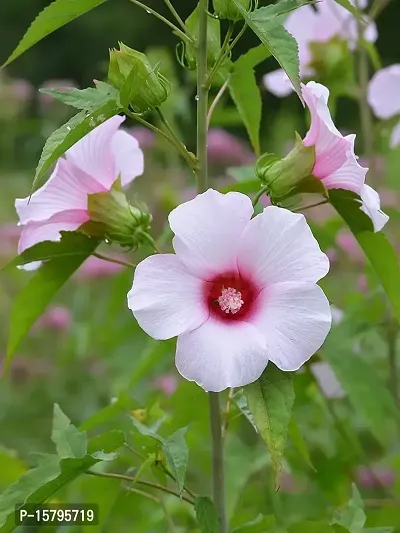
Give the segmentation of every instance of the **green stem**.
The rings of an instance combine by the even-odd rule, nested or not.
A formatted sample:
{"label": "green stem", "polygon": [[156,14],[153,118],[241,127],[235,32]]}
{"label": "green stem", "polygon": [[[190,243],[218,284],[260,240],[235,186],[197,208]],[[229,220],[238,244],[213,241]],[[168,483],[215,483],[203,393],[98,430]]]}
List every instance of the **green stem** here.
{"label": "green stem", "polygon": [[165,3],[168,8],[175,19],[181,27],[187,36],[188,33],[188,30],[185,24],[181,18],[178,13],[175,9],[170,0],[164,0]]}
{"label": "green stem", "polygon": [[228,533],[228,528],[226,515],[225,498],[224,468],[223,459],[222,425],[220,408],[219,393],[209,392],[210,419],[212,442],[212,457],[213,479],[213,497],[216,508],[217,508],[220,520],[220,533]]}
{"label": "green stem", "polygon": [[132,263],[127,262],[114,258],[95,252],[92,255],[97,258],[108,262],[117,264],[130,268],[136,268],[136,265]]}
{"label": "green stem", "polygon": [[371,20],[375,20],[380,14],[387,6],[390,2],[390,0],[375,0],[372,5],[368,15]]}
{"label": "green stem", "polygon": [[391,321],[387,326],[387,333],[388,355],[390,378],[390,384],[392,392],[396,405],[400,407],[399,382],[398,376],[397,359],[397,340],[399,332],[397,322]]}
{"label": "green stem", "polygon": [[230,75],[229,75],[220,89],[214,99],[212,103],[208,112],[207,119],[207,129],[209,129],[211,119],[214,111],[219,102],[227,88],[230,80]]}
{"label": "green stem", "polygon": [[197,154],[198,166],[196,174],[198,194],[207,190],[208,173],[207,150],[207,125],[208,103],[208,97],[209,89],[206,83],[207,79],[207,22],[208,0],[200,0],[199,5],[199,27],[197,53]]}
{"label": "green stem", "polygon": [[259,190],[254,197],[252,203],[253,207],[255,207],[260,199],[263,195],[263,194],[268,192],[269,188],[269,185],[266,185]]}
{"label": "green stem", "polygon": [[299,212],[313,208],[319,206],[324,205],[329,203],[329,201],[328,200],[324,200],[319,202],[305,206],[300,207],[293,210],[293,212]]}
{"label": "green stem", "polygon": [[156,11],[144,4],[137,0],[129,0],[134,4],[143,9],[148,13],[153,15],[174,30],[175,33],[184,41],[191,44],[191,39],[174,24]]}

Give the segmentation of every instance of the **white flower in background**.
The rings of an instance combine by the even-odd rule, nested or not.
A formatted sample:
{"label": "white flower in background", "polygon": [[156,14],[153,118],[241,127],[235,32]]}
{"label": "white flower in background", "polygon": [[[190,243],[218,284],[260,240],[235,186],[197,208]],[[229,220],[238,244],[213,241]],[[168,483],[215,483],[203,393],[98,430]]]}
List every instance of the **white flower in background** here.
{"label": "white flower in background", "polygon": [[169,223],[175,235],[172,243],[176,254],[159,254],[148,257],[136,267],[133,286],[128,295],[128,304],[139,324],[151,337],[164,340],[178,335],[176,365],[183,377],[197,383],[208,391],[220,391],[230,387],[242,386],[257,380],[270,360],[283,370],[292,371],[302,366],[324,342],[331,325],[330,304],[316,282],[328,273],[329,259],[322,253],[303,216],[275,206],[266,207],[263,212],[252,219],[253,209],[250,199],[241,193],[232,192],[225,195],[210,189],[204,193],[174,209],[169,216]]}

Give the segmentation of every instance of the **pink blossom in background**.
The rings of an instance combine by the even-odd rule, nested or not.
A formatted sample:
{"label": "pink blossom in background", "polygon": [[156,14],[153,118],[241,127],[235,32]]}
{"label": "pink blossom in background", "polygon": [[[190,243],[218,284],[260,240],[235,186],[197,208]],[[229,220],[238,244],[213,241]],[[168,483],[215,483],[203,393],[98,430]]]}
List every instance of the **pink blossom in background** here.
{"label": "pink blossom in background", "polygon": [[6,223],[0,225],[0,256],[16,255],[17,251],[18,243],[21,233],[21,229],[14,223]]}
{"label": "pink blossom in background", "polygon": [[315,378],[324,396],[328,398],[335,399],[342,398],[346,395],[332,368],[328,363],[324,362],[318,362],[311,365],[311,371]]}
{"label": "pink blossom in background", "polygon": [[[375,115],[381,119],[388,119],[400,114],[400,64],[395,64],[377,71],[372,77],[369,83],[367,95],[369,104],[372,108]],[[393,130],[391,138],[391,147],[393,148],[400,145],[400,122]]]}
{"label": "pink blossom in background", "polygon": [[[76,278],[80,280],[97,279],[105,278],[111,276],[115,275],[126,269],[124,266],[119,264],[106,261],[98,258],[94,256],[90,256],[82,265],[78,270],[75,275]],[[111,256],[109,257],[114,257],[124,259],[124,256]]]}
{"label": "pink blossom in background", "polygon": [[271,202],[270,197],[265,194],[261,196],[260,201],[260,202],[263,207],[267,207],[271,205]]}
{"label": "pink blossom in background", "polygon": [[60,306],[50,306],[46,311],[39,319],[36,323],[34,327],[37,331],[38,330],[48,329],[56,331],[68,331],[71,327],[72,323],[72,319],[71,314],[68,308]]}
{"label": "pink blossom in background", "polygon": [[394,485],[396,481],[396,475],[393,469],[385,467],[372,466],[372,467],[359,466],[356,470],[355,475],[357,483],[365,488],[376,489],[382,487],[390,487]]}
{"label": "pink blossom in background", "polygon": [[346,229],[342,229],[336,237],[336,242],[337,244],[349,258],[352,261],[360,265],[363,265],[365,261],[365,255],[351,231]]}
{"label": "pink blossom in background", "polygon": [[[299,52],[300,78],[311,78],[315,73],[311,65],[312,59],[311,43],[325,43],[336,37],[348,42],[350,49],[354,49],[357,38],[357,21],[351,13],[342,7],[334,0],[322,0],[315,4],[315,9],[309,5],[304,6],[292,12],[287,18],[285,24],[287,31],[293,35],[297,41]],[[287,97],[293,90],[293,86],[282,68],[264,75],[263,81],[266,88],[277,97]],[[375,42],[377,38],[377,30],[374,22],[370,22],[365,30],[364,37],[367,41]],[[361,9],[367,7],[367,2],[363,1],[358,4]]]}
{"label": "pink blossom in background", "polygon": [[[66,90],[73,88],[77,88],[76,84],[73,80],[65,79],[51,79],[46,81],[42,84],[41,88],[46,89],[52,89],[61,91]],[[39,92],[38,96],[39,100],[39,104],[43,107],[46,108],[53,105],[57,103],[57,100],[51,96],[47,94]]]}
{"label": "pink blossom in background", "polygon": [[170,226],[175,235],[172,243],[176,254],[157,254],[146,258],[136,268],[133,285],[128,295],[128,305],[141,327],[153,338],[163,340],[178,336],[176,358],[177,369],[183,377],[198,384],[208,391],[218,391],[251,383],[259,377],[270,360],[283,370],[295,370],[301,367],[323,343],[331,327],[331,316],[329,302],[316,282],[328,273],[329,260],[321,251],[303,215],[273,206],[265,208],[263,212],[252,219],[254,209],[248,196],[233,191],[225,195],[210,189],[192,200],[177,207],[169,215]]}
{"label": "pink blossom in background", "polygon": [[360,292],[364,294],[366,294],[368,291],[368,280],[366,275],[364,274],[362,274],[358,276],[357,281],[357,287]]}
{"label": "pink blossom in background", "polygon": [[329,90],[323,85],[314,82],[302,84],[302,93],[306,104],[310,111],[311,117],[311,126],[303,141],[303,146],[315,148],[315,160],[312,175],[321,180],[327,189],[342,189],[352,191],[360,196],[362,203],[360,207],[372,220],[375,231],[380,231],[389,219],[380,209],[380,201],[378,193],[364,182],[368,169],[360,166],[354,152],[355,134],[344,136],[338,131],[332,120],[328,106]]}
{"label": "pink blossom in background", "polygon": [[328,248],[325,252],[331,264],[337,261],[337,251],[333,248]]}
{"label": "pink blossom in background", "polygon": [[255,158],[253,153],[244,141],[222,129],[218,128],[212,128],[209,130],[208,141],[208,155],[210,163],[211,164],[245,165],[254,162]]}
{"label": "pink blossom in background", "polygon": [[31,84],[27,80],[21,79],[13,79],[11,83],[11,87],[13,95],[15,99],[22,103],[29,101],[33,93],[33,88]]}
{"label": "pink blossom in background", "polygon": [[165,393],[168,397],[172,395],[176,390],[178,386],[179,381],[177,376],[172,374],[165,374],[155,379],[153,383],[154,387]]}
{"label": "pink blossom in background", "polygon": [[143,154],[135,138],[118,128],[126,118],[116,115],[97,127],[67,151],[64,158],[59,159],[49,180],[29,198],[15,200],[15,205],[22,227],[22,232],[18,248],[19,253],[42,241],[56,241],[60,239],[60,231],[74,231],[89,220],[88,205],[88,195],[109,190],[120,175],[123,187],[129,186],[132,180],[143,172]]}
{"label": "pink blossom in background", "polygon": [[141,126],[133,126],[135,127],[127,128],[125,131],[131,135],[137,140],[139,144],[142,149],[148,149],[153,147],[155,142],[155,133],[148,128]]}

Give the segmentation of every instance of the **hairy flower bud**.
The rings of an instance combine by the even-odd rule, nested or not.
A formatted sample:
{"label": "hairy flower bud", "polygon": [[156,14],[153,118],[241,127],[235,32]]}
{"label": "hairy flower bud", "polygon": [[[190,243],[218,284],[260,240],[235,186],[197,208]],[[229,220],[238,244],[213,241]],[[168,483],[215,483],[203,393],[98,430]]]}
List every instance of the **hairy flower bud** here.
{"label": "hairy flower bud", "polygon": [[301,138],[297,137],[295,146],[289,154],[282,159],[273,154],[267,153],[261,156],[258,160],[255,167],[255,172],[257,176],[263,183],[269,187],[268,194],[273,198],[279,199],[284,198],[303,192],[324,192],[324,187],[321,181],[311,176],[315,161],[315,152],[314,147],[307,147],[303,146]]}
{"label": "hairy flower bud", "polygon": [[[239,10],[236,6],[234,0],[213,0],[214,9],[217,16],[222,19],[227,19],[236,21],[243,18]],[[245,10],[249,10],[250,6],[250,0],[238,0],[241,5]]]}
{"label": "hairy flower bud", "polygon": [[151,240],[147,233],[149,231],[152,218],[151,214],[138,207],[131,206],[128,202],[118,179],[113,186],[110,191],[92,194],[88,195],[88,211],[90,219],[81,229],[90,236],[96,236],[108,241],[117,243],[124,247],[133,248],[135,249],[145,242]]}
{"label": "hairy flower bud", "polygon": [[158,72],[157,66],[152,67],[145,54],[139,52],[128,47],[122,43],[119,43],[120,50],[110,49],[110,61],[108,75],[109,82],[115,87],[120,90],[120,98],[123,105],[131,105],[136,112],[144,112],[158,106],[168,98],[170,91],[170,85],[167,79]]}
{"label": "hairy flower bud", "polygon": [[[220,21],[208,15],[207,22],[207,59],[208,67],[211,68],[214,64],[220,53],[221,49],[221,42]],[[199,31],[199,8],[198,6],[188,18],[185,23],[190,33],[197,39]],[[190,70],[195,70],[197,65],[196,50],[194,46],[187,44],[185,50],[185,54],[187,65]]]}

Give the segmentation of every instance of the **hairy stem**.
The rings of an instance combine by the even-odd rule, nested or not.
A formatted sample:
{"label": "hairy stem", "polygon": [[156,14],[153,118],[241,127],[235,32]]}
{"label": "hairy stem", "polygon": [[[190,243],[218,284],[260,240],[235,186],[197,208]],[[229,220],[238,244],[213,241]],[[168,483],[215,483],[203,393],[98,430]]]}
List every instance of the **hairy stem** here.
{"label": "hairy stem", "polygon": [[212,103],[208,112],[207,119],[207,129],[209,129],[211,119],[214,111],[219,102],[227,88],[230,80],[230,76],[228,76],[224,83],[215,97]]}
{"label": "hairy stem", "polygon": [[228,533],[225,503],[225,490],[224,475],[223,452],[222,427],[221,415],[220,408],[219,393],[209,392],[210,419],[212,442],[212,457],[213,479],[213,497],[216,508],[217,508],[220,520],[220,533]]}
{"label": "hairy stem", "polygon": [[97,258],[108,262],[117,264],[130,268],[136,268],[136,265],[132,263],[123,261],[116,258],[111,257],[95,252],[92,255]]}

